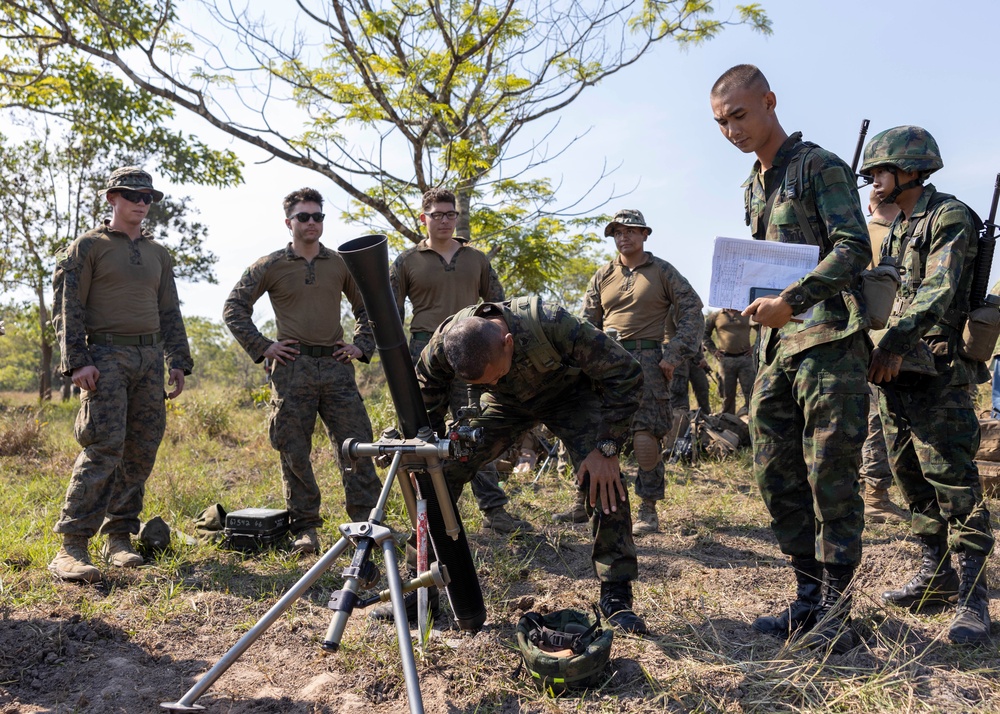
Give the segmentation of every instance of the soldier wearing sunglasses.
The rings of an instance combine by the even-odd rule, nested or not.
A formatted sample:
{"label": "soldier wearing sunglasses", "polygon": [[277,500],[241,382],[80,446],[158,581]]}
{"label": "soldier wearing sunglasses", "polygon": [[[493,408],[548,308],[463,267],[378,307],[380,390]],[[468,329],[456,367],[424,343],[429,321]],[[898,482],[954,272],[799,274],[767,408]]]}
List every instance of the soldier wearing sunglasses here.
{"label": "soldier wearing sunglasses", "polygon": [[[376,347],[362,297],[342,258],[319,242],[323,232],[322,196],[314,189],[302,188],[284,197],[285,224],[293,240],[285,247],[259,259],[246,270],[224,304],[224,320],[238,342],[257,363],[269,358],[273,365],[270,376],[272,393],[269,432],[271,444],[279,453],[286,502],[295,538],[293,552],[312,553],[319,549],[317,529],[323,525],[320,510],[321,497],[311,463],[312,436],[317,415],[322,419],[334,446],[342,476],[347,514],[354,521],[366,521],[382,487],[370,459],[362,459],[348,476],[339,445],[349,438],[372,441],[372,428],[355,380],[354,359],[368,362]],[[253,306],[266,292],[275,313],[277,340],[262,335],[252,320]],[[356,320],[352,344],[345,342],[341,318],[341,302],[346,295]]]}
{"label": "soldier wearing sunglasses", "polygon": [[[58,256],[54,277],[54,322],[61,355],[60,371],[83,391],[74,434],[83,448],[74,465],[63,509],[54,530],[62,535],[63,545],[48,569],[62,579],[96,583],[102,575],[89,559],[88,542],[99,531],[108,536],[105,554],[112,566],[136,567],[144,561],[132,548],[130,534],[138,533],[145,483],[151,473],[165,428],[165,400],[178,396],[193,365],[179,306],[170,253],[141,228],[151,203],[163,199],[163,193],[153,188],[151,175],[136,166],[115,169],[102,193],[111,206],[113,215],[103,225],[82,235]],[[169,395],[164,392],[164,360],[169,366]]]}
{"label": "soldier wearing sunglasses", "polygon": [[[427,191],[422,198],[421,224],[426,228],[427,237],[416,246],[400,254],[391,266],[390,277],[401,319],[405,320],[405,300],[409,299],[412,307],[410,353],[415,365],[434,331],[446,319],[462,308],[479,301],[500,302],[505,298],[503,288],[486,255],[455,236],[458,214],[455,194],[448,189],[438,188]],[[505,510],[509,499],[499,485],[499,477],[495,466],[489,465],[477,474],[472,482],[472,491],[484,516],[483,529],[504,533],[530,529],[530,523],[513,517]],[[467,403],[466,385],[456,380],[451,401],[452,414]]]}

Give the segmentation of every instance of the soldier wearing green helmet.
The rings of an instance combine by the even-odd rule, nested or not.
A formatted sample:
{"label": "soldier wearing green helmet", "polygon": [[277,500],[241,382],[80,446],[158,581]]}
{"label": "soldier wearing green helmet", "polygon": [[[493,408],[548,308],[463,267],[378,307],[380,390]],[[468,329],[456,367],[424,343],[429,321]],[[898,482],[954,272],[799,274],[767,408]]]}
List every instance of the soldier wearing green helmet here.
{"label": "soldier wearing green helmet", "polygon": [[[964,203],[924,182],[943,165],[937,142],[924,128],[902,125],[877,134],[866,146],[860,174],[871,180],[875,193],[884,202],[894,202],[900,210],[883,244],[882,255],[898,259],[903,281],[886,331],[871,334],[875,343],[868,378],[879,387],[879,402],[891,468],[912,512],[911,529],[921,543],[922,563],[915,576],[899,589],[882,594],[884,602],[918,609],[925,604],[958,604],[948,635],[953,643],[976,644],[989,641],[990,623],[985,565],[994,542],[974,458],[980,436],[979,425],[968,386],[988,380],[985,364],[966,358],[959,348],[963,327],[970,309],[970,294],[980,221]],[[932,374],[909,372],[917,357],[931,355]],[[949,550],[958,552],[960,568],[956,574]]]}

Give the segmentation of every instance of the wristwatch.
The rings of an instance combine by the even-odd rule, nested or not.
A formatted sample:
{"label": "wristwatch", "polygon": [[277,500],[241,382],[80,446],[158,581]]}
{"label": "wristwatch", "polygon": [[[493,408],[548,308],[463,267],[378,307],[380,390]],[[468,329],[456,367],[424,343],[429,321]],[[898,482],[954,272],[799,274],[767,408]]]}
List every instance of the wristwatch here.
{"label": "wristwatch", "polygon": [[596,443],[596,448],[604,457],[613,457],[617,455],[619,450],[616,441],[612,439],[604,439]]}

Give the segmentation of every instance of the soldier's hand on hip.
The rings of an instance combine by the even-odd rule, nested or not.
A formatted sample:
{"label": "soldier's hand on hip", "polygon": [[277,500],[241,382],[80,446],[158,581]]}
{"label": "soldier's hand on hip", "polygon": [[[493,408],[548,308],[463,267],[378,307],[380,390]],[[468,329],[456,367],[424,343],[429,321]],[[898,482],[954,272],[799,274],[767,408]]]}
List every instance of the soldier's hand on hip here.
{"label": "soldier's hand on hip", "polygon": [[185,379],[184,370],[177,368],[170,369],[169,374],[168,386],[175,386],[174,390],[167,394],[167,399],[173,399],[180,395],[183,390]]}
{"label": "soldier's hand on hip", "polygon": [[294,339],[286,339],[280,341],[272,342],[270,346],[266,349],[263,356],[267,359],[271,359],[283,365],[287,363],[286,361],[294,361],[299,352],[294,346],[299,342]]}
{"label": "soldier's hand on hip", "polygon": [[598,495],[605,514],[616,511],[618,503],[626,499],[625,487],[620,476],[620,467],[618,457],[606,457],[594,448],[581,463],[576,475],[578,485],[583,486],[586,474],[590,474],[589,485],[589,502],[592,507],[596,507]]}
{"label": "soldier's hand on hip", "polygon": [[661,360],[658,364],[660,370],[664,377],[667,381],[671,381],[673,379],[673,375],[676,368],[676,365],[669,363],[665,360]]}
{"label": "soldier's hand on hip", "polygon": [[340,362],[347,363],[354,359],[360,358],[363,354],[361,349],[352,344],[348,344],[341,340],[339,340],[334,344],[341,348],[335,352],[333,356]]}
{"label": "soldier's hand on hip", "polygon": [[747,308],[742,311],[742,315],[747,317],[752,316],[757,323],[772,328],[781,328],[791,319],[793,314],[791,305],[779,296],[773,295],[756,298]]}
{"label": "soldier's hand on hip", "polygon": [[76,368],[72,371],[71,377],[72,383],[81,389],[89,391],[95,390],[97,382],[100,376],[99,370],[93,364]]}
{"label": "soldier's hand on hip", "polygon": [[876,347],[872,353],[868,376],[868,380],[876,384],[890,381],[896,377],[900,371],[903,359],[902,355],[898,355],[883,349]]}

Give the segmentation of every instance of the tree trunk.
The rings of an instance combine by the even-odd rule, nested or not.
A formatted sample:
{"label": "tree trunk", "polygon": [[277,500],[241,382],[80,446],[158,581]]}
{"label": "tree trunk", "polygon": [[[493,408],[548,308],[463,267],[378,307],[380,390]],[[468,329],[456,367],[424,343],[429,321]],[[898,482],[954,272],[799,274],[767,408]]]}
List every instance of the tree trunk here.
{"label": "tree trunk", "polygon": [[53,348],[48,338],[48,330],[49,314],[44,299],[44,293],[39,289],[37,291],[39,312],[40,344],[41,361],[39,371],[39,401],[51,401],[52,393],[52,362]]}

